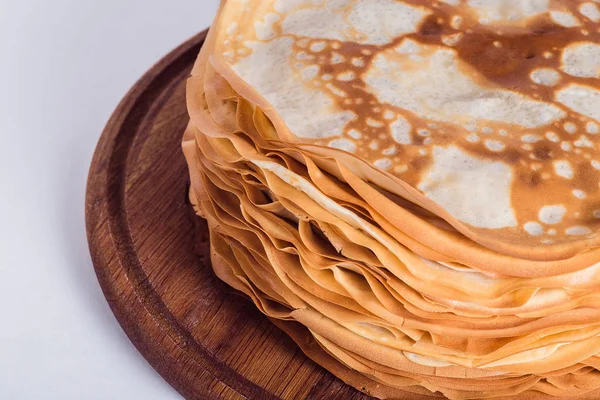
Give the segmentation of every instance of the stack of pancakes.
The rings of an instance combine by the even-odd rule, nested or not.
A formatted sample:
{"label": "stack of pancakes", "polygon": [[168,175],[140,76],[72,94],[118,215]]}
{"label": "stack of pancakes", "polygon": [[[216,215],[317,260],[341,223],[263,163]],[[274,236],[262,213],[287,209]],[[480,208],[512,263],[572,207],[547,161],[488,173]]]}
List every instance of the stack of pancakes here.
{"label": "stack of pancakes", "polygon": [[251,297],[261,311],[281,323],[308,355],[349,383],[379,398],[543,398],[549,395],[592,399],[600,378],[600,1],[558,0],[224,0],[188,83],[189,124],[183,143],[192,181],[190,196],[197,212],[209,221],[213,267],[219,278]]}

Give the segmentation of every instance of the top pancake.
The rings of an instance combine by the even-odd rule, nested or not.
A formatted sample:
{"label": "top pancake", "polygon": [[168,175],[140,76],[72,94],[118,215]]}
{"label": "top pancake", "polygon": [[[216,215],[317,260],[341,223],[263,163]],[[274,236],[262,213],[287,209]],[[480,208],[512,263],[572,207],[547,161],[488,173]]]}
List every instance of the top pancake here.
{"label": "top pancake", "polygon": [[281,139],[320,154],[364,160],[378,172],[413,187],[421,198],[419,203],[480,243],[500,242],[524,249],[542,246],[549,257],[570,253],[566,249],[576,247],[582,251],[598,245],[600,224],[599,183],[600,157],[596,150],[600,129],[600,2],[544,0],[458,0],[434,1],[412,0],[229,0],[223,6],[214,33],[214,46],[210,60],[236,90],[267,113]]}

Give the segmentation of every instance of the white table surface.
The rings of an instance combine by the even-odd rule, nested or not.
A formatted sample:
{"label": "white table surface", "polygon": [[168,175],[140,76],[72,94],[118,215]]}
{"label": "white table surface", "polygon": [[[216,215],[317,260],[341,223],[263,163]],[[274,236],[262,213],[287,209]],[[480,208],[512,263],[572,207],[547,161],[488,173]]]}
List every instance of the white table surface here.
{"label": "white table surface", "polygon": [[150,367],[129,341],[114,318],[99,288],[89,256],[84,223],[84,200],[87,172],[97,140],[110,115],[128,89],[156,61],[184,40],[208,26],[217,9],[217,0],[0,0],[0,210],[0,399],[37,399],[180,399],[179,395]]}

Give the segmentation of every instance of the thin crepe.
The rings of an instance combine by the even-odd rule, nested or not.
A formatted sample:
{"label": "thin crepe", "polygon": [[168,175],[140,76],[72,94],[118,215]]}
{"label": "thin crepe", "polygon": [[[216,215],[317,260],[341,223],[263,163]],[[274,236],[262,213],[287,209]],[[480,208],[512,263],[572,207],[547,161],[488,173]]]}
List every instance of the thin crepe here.
{"label": "thin crepe", "polygon": [[210,55],[212,63],[237,91],[263,110],[274,126],[277,137],[329,156],[366,161],[366,165],[354,161],[344,162],[372,182],[386,180],[387,189],[435,213],[472,240],[503,253],[536,260],[561,260],[599,245],[600,211],[595,213],[599,195],[600,158],[597,153],[600,99],[600,36],[598,20],[584,16],[598,5],[576,1],[544,1],[442,2],[433,7],[427,2],[391,0],[301,1],[260,1],[231,0],[225,4],[215,27],[214,48]]}
{"label": "thin crepe", "polygon": [[[417,18],[406,7],[426,9],[415,1],[310,1],[243,2],[232,0],[222,4],[220,14],[199,57],[188,86],[188,105],[191,118],[183,143],[192,181],[190,197],[199,215],[209,219],[213,266],[219,278],[249,295],[263,313],[284,322],[306,353],[353,385],[364,387],[380,398],[408,398],[407,392],[462,399],[508,396],[569,395],[587,399],[599,387],[600,313],[598,309],[598,251],[593,249],[594,238],[575,239],[557,232],[555,242],[536,247],[536,235],[524,239],[509,229],[480,229],[457,219],[403,174],[419,173],[418,169],[392,173],[366,154],[344,151],[331,144],[297,134],[299,124],[321,123],[336,113],[308,113],[298,98],[294,106],[299,113],[293,124],[268,96],[284,95],[283,89],[302,94],[293,75],[279,81],[274,74],[266,74],[274,91],[266,94],[252,84],[261,72],[258,64],[242,73],[223,51],[224,47],[239,46],[235,53],[245,60],[263,43],[293,36],[280,30],[295,13],[312,12],[313,19],[300,18],[291,27],[320,35],[336,23],[319,24],[318,16],[343,6],[348,19],[360,8],[359,19],[366,19],[381,6],[401,7],[404,18]],[[556,35],[572,35],[554,19],[566,24],[566,14],[544,11],[544,0],[512,4],[516,14],[502,17],[511,0],[484,3],[471,0],[461,17],[473,31],[495,28],[498,35],[529,34],[544,21]],[[386,21],[366,36],[353,37],[360,51],[361,42],[386,40],[384,36],[406,22]],[[564,68],[574,74],[589,74],[593,57]],[[417,31],[428,36],[447,36],[433,27],[428,19],[418,23]],[[532,146],[538,141],[520,136],[509,130],[506,136]],[[455,9],[441,2],[430,16]],[[417,63],[422,57],[412,44],[406,49]],[[423,138],[434,137],[442,123],[438,121]],[[330,39],[344,48],[351,40],[345,37]],[[459,150],[481,158],[482,154],[464,146]],[[362,111],[354,117],[376,126]],[[592,15],[590,6],[580,5],[577,12]],[[457,187],[447,191],[448,196],[464,196]],[[446,140],[446,150],[464,145]],[[334,125],[322,125],[322,132],[335,132]],[[528,78],[539,81],[549,77],[538,73]],[[576,28],[590,28],[590,16]],[[254,44],[240,48],[249,34]],[[410,123],[417,124],[427,119],[417,115]],[[476,206],[473,215],[487,219]],[[474,16],[480,17],[479,26],[472,25]],[[273,36],[258,37],[270,29]],[[315,45],[312,37],[303,47]],[[285,62],[274,67],[285,71]],[[564,4],[552,2],[552,10]],[[499,156],[493,163],[506,162]]]}

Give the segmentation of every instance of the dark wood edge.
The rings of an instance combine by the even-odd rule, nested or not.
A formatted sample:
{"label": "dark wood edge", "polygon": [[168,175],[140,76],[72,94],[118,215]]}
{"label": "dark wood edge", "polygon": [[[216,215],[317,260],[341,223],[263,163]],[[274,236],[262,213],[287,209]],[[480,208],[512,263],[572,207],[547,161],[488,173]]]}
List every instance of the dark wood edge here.
{"label": "dark wood edge", "polygon": [[245,398],[271,399],[276,397],[230,368],[197,342],[181,327],[153,289],[143,271],[136,256],[129,231],[124,203],[125,197],[125,176],[129,151],[140,128],[151,121],[161,103],[174,88],[170,86],[174,77],[188,72],[206,37],[207,30],[190,39],[165,57],[152,68],[132,87],[110,118],[102,134],[93,157],[88,178],[86,198],[86,227],[91,256],[98,279],[108,303],[124,331],[138,350],[167,382],[188,399],[205,399],[212,396],[207,393],[199,393],[193,378],[204,371]]}

